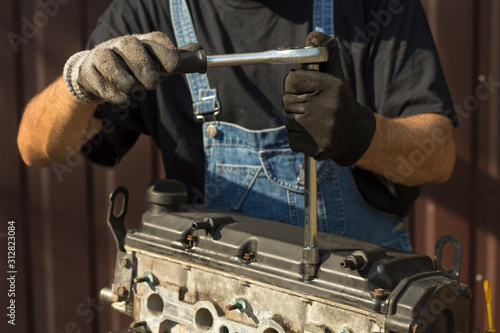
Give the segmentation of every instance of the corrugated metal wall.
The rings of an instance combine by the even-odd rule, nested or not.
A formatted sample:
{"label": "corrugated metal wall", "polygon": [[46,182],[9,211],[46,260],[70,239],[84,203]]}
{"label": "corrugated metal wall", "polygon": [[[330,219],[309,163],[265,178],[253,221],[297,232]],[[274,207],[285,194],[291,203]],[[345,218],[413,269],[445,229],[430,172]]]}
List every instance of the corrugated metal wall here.
{"label": "corrugated metal wall", "polygon": [[[77,159],[72,162],[71,172],[60,173],[53,169],[27,169],[20,160],[15,143],[17,125],[24,106],[30,98],[58,76],[65,61],[70,55],[82,48],[97,18],[111,1],[57,0],[4,0],[0,11],[2,44],[0,51],[0,100],[4,109],[0,113],[0,143],[2,160],[0,166],[0,270],[2,275],[0,289],[2,300],[0,326],[1,332],[46,332],[51,333],[88,332],[106,332],[111,328],[125,327],[129,321],[96,301],[99,289],[110,284],[114,262],[115,247],[105,222],[107,196],[116,185],[126,186],[131,194],[131,203],[126,223],[129,228],[137,226],[145,206],[143,192],[150,181],[163,176],[157,152],[148,138],[142,138],[115,171],[103,170]],[[500,0],[424,0],[424,4],[455,103],[459,106],[463,125],[456,131],[457,149],[457,162],[453,178],[445,185],[426,185],[412,213],[412,235],[416,252],[432,256],[435,242],[442,234],[455,234],[464,244],[461,281],[473,287],[475,297],[469,302],[471,330],[478,325],[485,332],[485,309],[481,278],[491,279],[493,292],[495,317],[500,317],[500,266],[497,262],[500,234],[500,148],[500,114]],[[10,219],[16,221],[16,327],[8,326],[4,313],[7,300],[7,286],[3,277],[7,269],[7,223]],[[14,50],[8,38],[16,38],[12,33],[17,35],[18,50]],[[450,264],[451,252],[445,262]]]}
{"label": "corrugated metal wall", "polygon": [[429,0],[423,1],[439,52],[457,111],[462,121],[461,127],[456,130],[457,152],[457,160],[454,174],[451,180],[443,185],[427,185],[415,207],[413,217],[413,237],[416,251],[432,255],[436,238],[444,234],[454,234],[459,238],[464,246],[461,280],[473,287],[474,297],[469,303],[471,327],[478,326],[485,332],[485,305],[481,278],[490,279],[495,293],[493,304],[495,311],[495,318],[500,318],[500,267],[497,263],[500,249],[500,163],[500,139],[498,135],[500,127],[500,1],[496,0],[466,1],[448,0]]}

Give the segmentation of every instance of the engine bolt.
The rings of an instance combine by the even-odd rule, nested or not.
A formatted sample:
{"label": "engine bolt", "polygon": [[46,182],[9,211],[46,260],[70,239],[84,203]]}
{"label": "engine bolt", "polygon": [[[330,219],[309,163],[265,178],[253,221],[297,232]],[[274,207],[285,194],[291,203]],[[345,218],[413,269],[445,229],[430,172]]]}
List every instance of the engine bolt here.
{"label": "engine bolt", "polygon": [[129,327],[132,328],[136,328],[146,326],[147,322],[145,321],[141,321],[137,322],[132,322]]}
{"label": "engine bolt", "polygon": [[198,237],[191,235],[187,235],[186,240],[185,247],[188,248],[192,248],[197,245],[198,239]]}
{"label": "engine bolt", "polygon": [[153,289],[154,291],[154,285],[155,287],[158,283],[158,282],[154,276],[151,273],[147,272],[145,273],[144,273],[142,277],[137,277],[133,279],[133,283],[136,284],[143,283],[147,283],[149,287]]}
{"label": "engine bolt", "polygon": [[120,264],[122,267],[129,268],[131,265],[130,260],[127,258],[125,257],[120,260]]}
{"label": "engine bolt", "polygon": [[250,261],[254,260],[255,259],[255,255],[252,253],[245,253],[243,257],[243,260]]}
{"label": "engine bolt", "polygon": [[384,294],[384,289],[380,288],[376,288],[374,291],[374,295],[377,296],[383,296]]}
{"label": "engine bolt", "polygon": [[144,276],[139,278],[134,278],[133,281],[135,284],[146,282],[148,282],[149,284],[150,280],[149,277],[145,276]]}
{"label": "engine bolt", "polygon": [[230,304],[226,306],[226,309],[229,310],[238,310],[242,308],[242,304],[240,303],[236,303],[234,304]]}
{"label": "engine bolt", "polygon": [[247,303],[242,299],[237,299],[233,301],[233,303],[226,306],[226,310],[232,311],[230,310],[236,310],[240,312],[241,313],[245,312],[247,308]]}
{"label": "engine bolt", "polygon": [[468,299],[472,298],[473,293],[471,288],[469,287],[467,287],[464,292],[464,297],[466,297]]}
{"label": "engine bolt", "polygon": [[118,288],[117,293],[118,291],[118,296],[121,297],[125,298],[127,297],[129,293],[126,287],[124,286],[122,286]]}

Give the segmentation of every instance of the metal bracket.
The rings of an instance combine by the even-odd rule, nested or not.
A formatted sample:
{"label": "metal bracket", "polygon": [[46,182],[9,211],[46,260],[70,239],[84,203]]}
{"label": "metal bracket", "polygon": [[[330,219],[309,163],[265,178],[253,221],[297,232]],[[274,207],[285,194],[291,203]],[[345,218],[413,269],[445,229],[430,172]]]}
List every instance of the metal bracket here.
{"label": "metal bracket", "polygon": [[[109,200],[107,216],[107,223],[111,230],[117,245],[117,253],[115,275],[113,284],[111,290],[112,294],[119,296],[119,301],[123,301],[129,299],[133,296],[132,283],[132,278],[135,274],[137,264],[134,253],[130,254],[127,254],[124,247],[125,241],[126,231],[124,223],[124,219],[127,211],[129,195],[127,189],[123,187],[117,187],[111,194]],[[121,194],[123,197],[123,201],[120,213],[116,217],[114,211],[117,197]],[[126,305],[121,311],[123,312],[127,312]]]}
{"label": "metal bracket", "polygon": [[[111,230],[115,239],[117,246],[117,251],[125,253],[124,244],[125,237],[126,231],[124,224],[124,219],[127,211],[129,194],[127,189],[123,187],[117,187],[111,194],[109,200],[107,216],[107,223]],[[118,216],[114,216],[114,210],[117,196],[121,194],[123,195],[123,201],[121,210]]]}
{"label": "metal bracket", "polygon": [[[436,242],[434,261],[435,269],[443,272],[448,278],[458,281],[460,273],[462,256],[463,254],[463,249],[462,245],[458,239],[454,236],[450,235],[445,235],[438,239],[437,244]],[[455,253],[454,266],[449,269],[443,267],[441,262],[442,256],[443,248],[446,243],[451,243],[455,248]]]}

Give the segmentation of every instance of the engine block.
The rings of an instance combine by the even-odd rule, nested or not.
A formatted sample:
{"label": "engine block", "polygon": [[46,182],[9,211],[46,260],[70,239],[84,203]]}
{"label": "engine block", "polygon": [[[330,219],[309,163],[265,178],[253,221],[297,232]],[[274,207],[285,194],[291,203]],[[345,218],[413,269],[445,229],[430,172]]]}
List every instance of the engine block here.
{"label": "engine block", "polygon": [[[313,333],[438,332],[466,332],[466,300],[470,295],[470,288],[458,282],[460,261],[458,256],[453,269],[443,269],[440,263],[441,251],[445,242],[450,241],[455,245],[457,254],[461,249],[460,243],[450,236],[438,242],[436,264],[429,257],[319,232],[320,262],[315,279],[304,278],[303,249],[303,228],[205,207],[201,209],[183,203],[185,196],[182,185],[174,181],[164,180],[153,183],[147,190],[148,209],[143,215],[140,230],[125,231],[123,222],[128,194],[125,189],[119,188],[111,195],[108,221],[116,239],[118,251],[113,286],[101,289],[101,299],[112,303],[113,308],[134,317],[131,327],[117,332],[150,332],[277,333],[300,332]],[[125,196],[124,208],[118,217],[113,214],[115,199],[120,193]]]}

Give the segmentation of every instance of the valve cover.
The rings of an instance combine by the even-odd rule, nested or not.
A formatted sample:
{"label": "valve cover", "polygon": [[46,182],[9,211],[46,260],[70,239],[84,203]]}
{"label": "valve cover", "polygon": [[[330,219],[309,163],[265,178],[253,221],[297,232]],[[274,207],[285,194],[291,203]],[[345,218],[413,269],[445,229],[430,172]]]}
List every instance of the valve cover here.
{"label": "valve cover", "polygon": [[[113,215],[114,200],[118,194],[128,195],[123,188],[116,190],[111,197],[109,222],[117,242],[118,251],[113,287],[101,290],[101,297],[112,304],[115,309],[134,317],[131,327],[119,332],[172,332],[263,333],[306,332],[310,333],[441,332],[466,332],[466,300],[471,290],[458,282],[459,263],[450,270],[435,268],[432,260],[428,257],[329,234],[319,233],[320,262],[316,278],[309,281],[303,277],[303,228],[206,207],[201,208],[184,204],[183,186],[174,181],[163,180],[150,186],[146,195],[150,207],[143,215],[140,230],[130,230],[125,234],[123,223],[126,205],[118,218]],[[441,246],[438,252],[439,268]]]}

